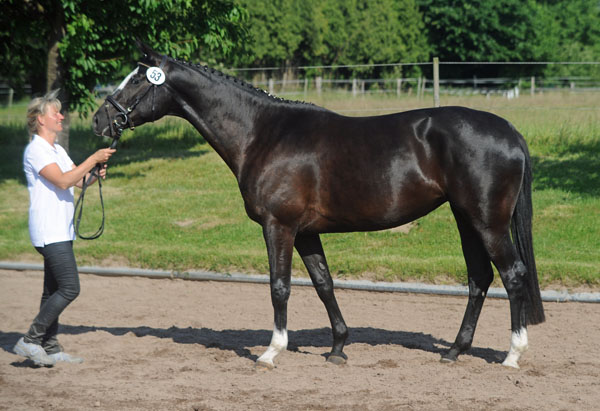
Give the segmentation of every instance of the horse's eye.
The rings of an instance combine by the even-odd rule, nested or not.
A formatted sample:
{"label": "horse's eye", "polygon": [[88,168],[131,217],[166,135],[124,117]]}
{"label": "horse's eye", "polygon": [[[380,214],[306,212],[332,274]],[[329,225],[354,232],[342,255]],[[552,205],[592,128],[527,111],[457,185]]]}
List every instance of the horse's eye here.
{"label": "horse's eye", "polygon": [[136,78],[132,79],[132,84],[137,85],[139,83],[139,79],[134,79]]}

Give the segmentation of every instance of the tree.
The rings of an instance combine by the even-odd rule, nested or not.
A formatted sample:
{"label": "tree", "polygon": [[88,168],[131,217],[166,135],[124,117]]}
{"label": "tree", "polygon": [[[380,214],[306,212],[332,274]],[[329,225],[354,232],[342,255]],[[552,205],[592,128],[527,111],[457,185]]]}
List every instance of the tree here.
{"label": "tree", "polygon": [[[327,31],[324,37],[327,64],[340,64],[344,65],[361,64],[376,64],[402,62],[418,62],[427,61],[429,57],[429,50],[424,33],[423,19],[414,0],[331,0],[324,3],[323,15],[329,16]],[[366,68],[351,69],[372,74],[380,75],[381,69]]]}
{"label": "tree", "polygon": [[[131,67],[135,60],[134,40],[137,36],[164,53],[175,57],[188,58],[199,58],[216,49],[225,54],[234,47],[244,35],[243,24],[246,12],[231,0],[109,0],[90,2],[83,0],[9,0],[3,8],[4,14],[0,34],[2,77],[17,88],[22,84],[24,78],[34,79],[35,91],[40,92],[61,88],[60,98],[68,111],[76,111],[84,115],[95,107],[93,89],[99,83],[110,81],[122,73],[123,67]],[[59,139],[62,145],[68,148],[68,121],[66,131]],[[45,72],[45,81],[39,81]],[[43,89],[38,87],[43,83]]]}
{"label": "tree", "polygon": [[[534,30],[536,15],[536,6],[534,0],[419,0],[420,9],[423,13],[425,25],[427,29],[429,43],[433,49],[432,53],[443,61],[526,61],[537,60],[539,51],[535,46],[538,40],[538,33]],[[506,67],[496,66],[459,67],[456,70],[455,74],[459,76],[469,75],[472,69],[484,76],[497,76],[499,70],[507,70]]]}
{"label": "tree", "polygon": [[7,0],[3,7],[0,17],[0,78],[14,89],[18,95],[22,95],[24,84],[30,84],[34,91],[45,91],[47,50],[48,23],[42,19],[36,6],[33,2],[20,0]]}
{"label": "tree", "polygon": [[[244,48],[246,52],[239,56],[234,56],[235,65],[244,65],[251,64],[259,66],[278,66],[287,60],[290,61],[302,40],[301,29],[302,24],[301,17],[298,12],[299,6],[302,2],[298,0],[274,0],[266,1],[240,0],[240,2],[249,13],[248,26],[249,41]],[[307,3],[313,3],[313,0],[308,0]]]}
{"label": "tree", "polygon": [[424,29],[421,15],[414,0],[239,0],[250,16],[248,29],[250,41],[247,45],[245,55],[235,59],[232,63],[239,66],[276,66],[283,67],[291,65],[335,65],[401,62],[426,60],[429,54],[425,36],[421,35]]}
{"label": "tree", "polygon": [[[536,30],[539,34],[538,53],[547,61],[597,61],[600,54],[600,2],[596,0],[547,0],[539,2],[536,23]],[[596,65],[550,65],[543,71],[546,76],[592,76],[596,78],[600,78],[600,67]]]}

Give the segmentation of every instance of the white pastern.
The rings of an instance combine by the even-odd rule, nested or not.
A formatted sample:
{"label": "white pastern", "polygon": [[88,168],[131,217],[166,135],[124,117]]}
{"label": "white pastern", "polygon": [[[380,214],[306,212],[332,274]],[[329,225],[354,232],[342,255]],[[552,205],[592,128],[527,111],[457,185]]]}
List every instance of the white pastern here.
{"label": "white pastern", "polygon": [[274,326],[273,334],[272,339],[268,348],[263,355],[258,358],[257,362],[268,364],[274,366],[273,360],[279,353],[287,348],[288,338],[287,329],[279,330]]}
{"label": "white pastern", "polygon": [[502,365],[519,369],[518,361],[523,353],[528,349],[528,337],[526,328],[522,328],[517,331],[513,331],[511,337],[511,346],[508,354]]}

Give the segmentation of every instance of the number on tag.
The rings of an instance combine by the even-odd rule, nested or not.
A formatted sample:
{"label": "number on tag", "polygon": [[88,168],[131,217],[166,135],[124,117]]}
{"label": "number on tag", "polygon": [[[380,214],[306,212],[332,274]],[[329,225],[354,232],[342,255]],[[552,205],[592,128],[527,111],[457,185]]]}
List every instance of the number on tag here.
{"label": "number on tag", "polygon": [[146,76],[147,78],[152,84],[159,85],[163,84],[165,80],[165,74],[161,68],[157,67],[152,67],[147,69]]}

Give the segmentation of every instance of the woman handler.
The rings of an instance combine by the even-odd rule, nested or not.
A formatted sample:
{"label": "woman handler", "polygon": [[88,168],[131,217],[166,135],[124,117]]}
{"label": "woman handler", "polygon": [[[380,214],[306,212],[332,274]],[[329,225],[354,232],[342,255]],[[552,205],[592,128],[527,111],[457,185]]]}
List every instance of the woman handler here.
{"label": "woman handler", "polygon": [[[65,353],[57,338],[59,314],[77,297],[80,291],[79,278],[72,243],[75,238],[73,223],[74,205],[74,186],[82,187],[83,178],[95,178],[88,175],[97,163],[105,163],[116,150],[107,148],[98,150],[77,167],[62,147],[56,143],[57,135],[62,129],[61,102],[57,99],[58,89],[46,95],[33,99],[28,107],[27,114],[28,128],[31,140],[24,152],[24,169],[30,196],[29,219],[29,231],[32,244],[44,258],[44,284],[40,310],[31,325],[28,332],[15,344],[14,353],[29,358],[39,365],[52,365],[59,361],[81,363],[83,359]],[[105,178],[106,170],[104,166],[99,172],[100,178]]]}

